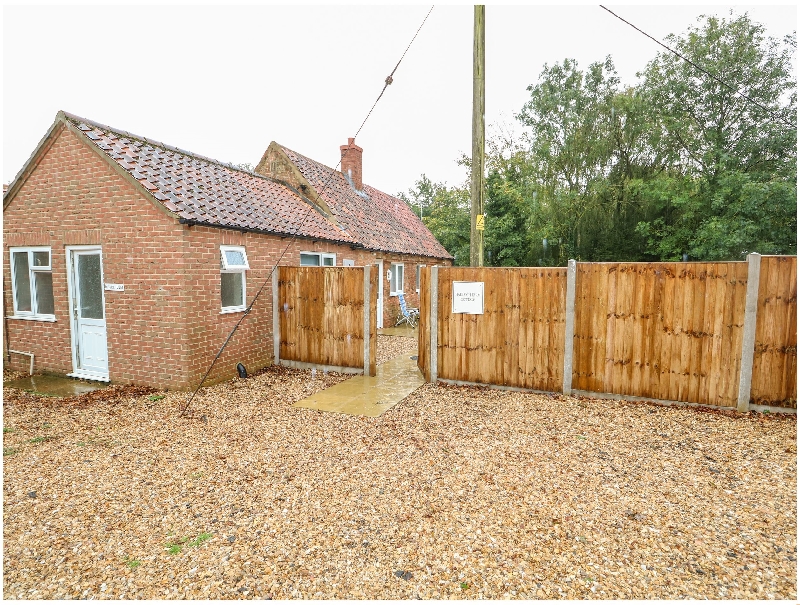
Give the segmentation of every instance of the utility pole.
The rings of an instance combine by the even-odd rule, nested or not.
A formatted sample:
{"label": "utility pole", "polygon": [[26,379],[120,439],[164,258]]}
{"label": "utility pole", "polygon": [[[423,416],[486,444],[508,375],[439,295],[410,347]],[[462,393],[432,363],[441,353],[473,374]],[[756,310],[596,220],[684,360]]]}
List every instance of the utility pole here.
{"label": "utility pole", "polygon": [[470,260],[470,265],[480,267],[484,265],[484,170],[485,162],[484,157],[485,135],[485,5],[474,5],[473,92],[472,135],[471,196]]}

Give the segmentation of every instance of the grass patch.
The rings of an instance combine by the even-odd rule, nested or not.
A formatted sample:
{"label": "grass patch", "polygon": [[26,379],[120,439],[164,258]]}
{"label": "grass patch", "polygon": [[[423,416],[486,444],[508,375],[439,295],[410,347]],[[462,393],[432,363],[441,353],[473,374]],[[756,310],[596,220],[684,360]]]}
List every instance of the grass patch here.
{"label": "grass patch", "polygon": [[211,538],[213,534],[204,532],[199,535],[187,545],[194,547],[197,547]]}
{"label": "grass patch", "polygon": [[163,395],[151,395],[148,397],[149,401],[154,402],[161,400],[165,398],[165,395],[161,394]]}
{"label": "grass patch", "polygon": [[140,566],[141,565],[141,561],[127,557],[126,558],[124,562],[125,564],[129,569],[134,570]]}
{"label": "grass patch", "polygon": [[460,586],[462,590],[466,590],[469,589],[470,586],[468,582],[462,582],[461,581]]}
{"label": "grass patch", "polygon": [[15,430],[11,427],[5,427],[4,426],[3,431],[4,434],[9,433],[13,433],[14,431]]}
{"label": "grass patch", "polygon": [[48,441],[52,439],[52,437],[48,436],[39,436],[41,437],[36,437],[28,441],[32,444],[37,444],[42,443]]}
{"label": "grass patch", "polygon": [[18,450],[14,448],[3,448],[3,456],[10,456],[15,454],[19,451]]}
{"label": "grass patch", "polygon": [[[174,555],[180,553],[184,546],[193,547],[198,547],[213,537],[213,534],[205,532],[200,534],[195,538],[190,540],[188,536],[165,543],[165,548],[169,554]],[[171,531],[167,536],[172,535]]]}
{"label": "grass patch", "polygon": [[121,444],[121,441],[115,441],[109,438],[90,438],[86,441],[80,441],[75,444],[80,447],[91,446],[99,446],[109,448],[116,446]]}
{"label": "grass patch", "polygon": [[180,553],[182,549],[182,545],[178,544],[172,544],[168,543],[166,546],[167,552],[172,555],[174,555]]}
{"label": "grass patch", "polygon": [[186,537],[165,543],[165,548],[169,554],[174,555],[180,553],[184,545],[189,538]]}

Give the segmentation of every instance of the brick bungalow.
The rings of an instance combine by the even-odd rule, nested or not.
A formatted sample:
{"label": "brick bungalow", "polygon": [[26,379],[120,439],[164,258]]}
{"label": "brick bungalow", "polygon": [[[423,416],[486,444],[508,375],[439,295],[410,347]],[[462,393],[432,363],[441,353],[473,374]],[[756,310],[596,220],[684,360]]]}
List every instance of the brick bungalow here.
{"label": "brick bungalow", "polygon": [[[92,379],[187,390],[197,384],[224,340],[276,263],[291,265],[380,266],[382,297],[378,320],[392,326],[397,316],[397,291],[402,291],[415,307],[418,266],[451,264],[452,258],[404,202],[362,183],[362,150],[351,140],[342,147],[342,172],[334,170],[272,142],[254,173],[59,111],[54,123],[3,196],[5,349],[34,353],[36,370]],[[272,363],[272,283],[268,284],[208,378],[213,382],[233,377],[238,361],[252,371]],[[27,370],[29,358],[12,353],[10,366]]]}

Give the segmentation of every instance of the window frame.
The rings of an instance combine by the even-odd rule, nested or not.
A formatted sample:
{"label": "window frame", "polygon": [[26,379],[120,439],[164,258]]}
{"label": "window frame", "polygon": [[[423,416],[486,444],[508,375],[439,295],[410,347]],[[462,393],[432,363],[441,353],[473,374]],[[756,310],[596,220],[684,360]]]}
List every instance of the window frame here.
{"label": "window frame", "polygon": [[[246,273],[250,268],[245,246],[220,245],[220,274],[242,274],[242,305],[222,306],[222,279],[220,276],[220,294],[221,314],[241,312],[246,310],[247,306],[246,281]],[[244,258],[244,264],[238,265],[233,265],[229,264],[225,254],[226,251],[236,251],[241,252]]]}
{"label": "window frame", "polygon": [[[52,246],[22,246],[20,247],[9,247],[9,254],[12,289],[13,319],[21,319],[51,322],[56,321],[55,313],[40,313],[38,307],[36,280],[36,273],[49,273],[51,277],[51,285],[53,272],[52,267]],[[18,289],[15,254],[27,253],[28,265],[29,292],[31,307],[30,311],[19,310],[17,299]],[[45,266],[34,266],[33,257],[35,252],[47,252],[49,257],[49,264]],[[55,299],[54,301],[54,312],[55,310]]]}
{"label": "window frame", "polygon": [[416,269],[416,293],[420,292],[421,270],[421,269],[426,267],[428,265],[421,264],[417,264]]}
{"label": "window frame", "polygon": [[[336,266],[336,253],[318,252],[300,251],[300,266],[317,266],[321,267],[332,266]],[[318,265],[302,265],[302,255],[311,256],[317,256],[319,263]],[[328,265],[323,263],[325,259],[332,259],[332,264]]]}
{"label": "window frame", "polygon": [[[404,293],[404,263],[400,262],[398,263],[392,262],[389,269],[392,277],[390,280],[390,287],[389,296],[396,296],[399,294]],[[398,277],[397,268],[401,269],[400,273],[401,277],[400,282],[400,289],[397,288]]]}

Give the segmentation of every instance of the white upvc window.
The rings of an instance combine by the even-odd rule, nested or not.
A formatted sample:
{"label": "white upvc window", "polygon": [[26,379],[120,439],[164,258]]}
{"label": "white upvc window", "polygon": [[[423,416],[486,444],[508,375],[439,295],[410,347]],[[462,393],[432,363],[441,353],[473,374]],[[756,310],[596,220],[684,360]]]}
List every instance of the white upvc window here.
{"label": "white upvc window", "polygon": [[425,267],[427,265],[417,265],[416,268],[416,292],[419,293],[420,289],[421,269]]}
{"label": "white upvc window", "polygon": [[403,292],[404,278],[404,267],[403,263],[391,263],[389,272],[390,280],[390,296],[396,295]]}
{"label": "white upvc window", "polygon": [[250,269],[244,246],[220,246],[221,258],[221,313],[229,313],[242,311],[246,309],[246,271]]}
{"label": "white upvc window", "polygon": [[336,255],[331,253],[301,252],[300,255],[300,266],[336,266]]}
{"label": "white upvc window", "polygon": [[34,319],[48,321],[55,321],[51,258],[51,247],[27,247],[25,248],[10,248],[14,314],[17,318]]}

